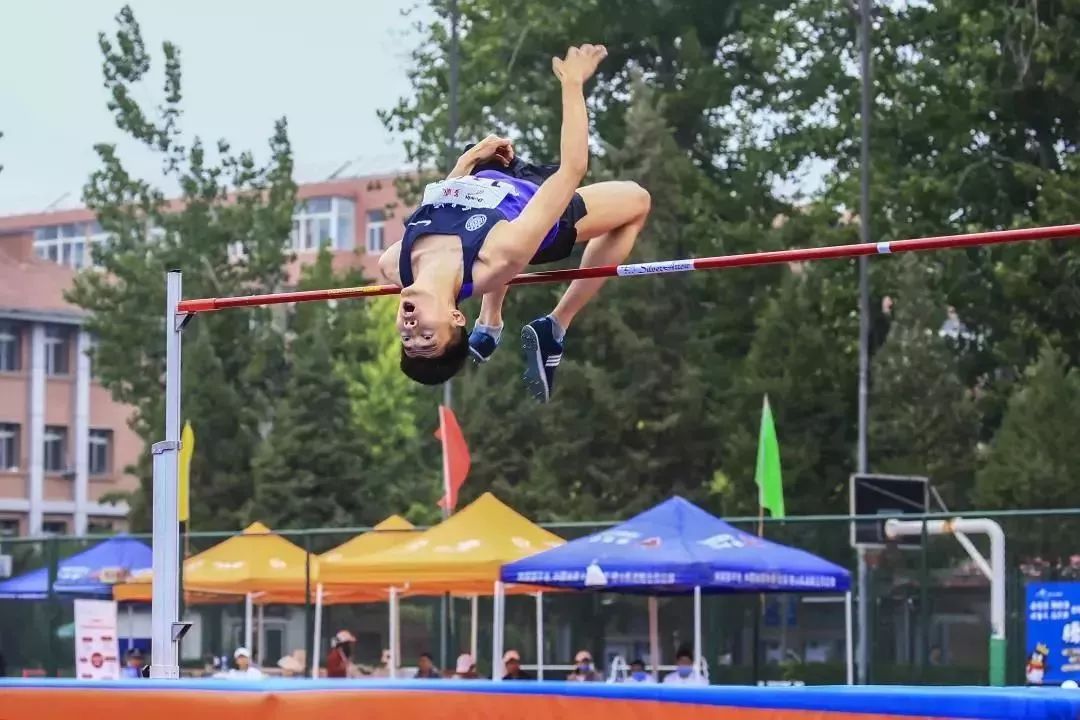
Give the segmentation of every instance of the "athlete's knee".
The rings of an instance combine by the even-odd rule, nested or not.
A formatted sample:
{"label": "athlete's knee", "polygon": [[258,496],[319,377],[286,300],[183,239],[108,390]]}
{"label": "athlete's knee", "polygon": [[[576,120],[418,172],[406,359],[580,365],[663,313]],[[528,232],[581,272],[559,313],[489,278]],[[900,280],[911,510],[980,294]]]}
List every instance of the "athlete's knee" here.
{"label": "athlete's knee", "polygon": [[648,215],[651,209],[651,195],[647,190],[635,181],[623,181],[621,191],[625,196],[625,206],[628,212],[632,213],[634,219],[639,222],[643,222]]}

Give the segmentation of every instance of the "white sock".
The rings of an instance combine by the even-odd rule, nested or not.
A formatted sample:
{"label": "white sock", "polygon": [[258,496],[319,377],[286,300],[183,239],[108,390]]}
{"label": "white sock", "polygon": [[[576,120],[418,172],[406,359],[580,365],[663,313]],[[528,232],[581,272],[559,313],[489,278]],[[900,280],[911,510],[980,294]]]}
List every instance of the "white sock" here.
{"label": "white sock", "polygon": [[474,330],[482,332],[492,336],[497,345],[500,340],[502,331],[504,326],[501,324],[497,326],[491,326],[483,324],[477,321],[474,326]]}
{"label": "white sock", "polygon": [[546,316],[552,322],[553,335],[555,340],[561,344],[564,340],[566,331],[555,317],[551,315]]}

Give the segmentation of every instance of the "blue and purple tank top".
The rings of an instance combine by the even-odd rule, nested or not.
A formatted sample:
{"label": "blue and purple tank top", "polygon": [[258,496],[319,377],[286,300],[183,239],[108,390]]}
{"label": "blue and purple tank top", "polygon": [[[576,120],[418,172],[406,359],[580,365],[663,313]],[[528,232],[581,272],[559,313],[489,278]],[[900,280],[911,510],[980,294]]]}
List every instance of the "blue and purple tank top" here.
{"label": "blue and purple tank top", "polygon": [[[406,220],[399,261],[399,271],[402,288],[414,283],[411,258],[415,242],[421,237],[434,234],[458,236],[461,240],[463,264],[463,282],[457,298],[459,302],[471,296],[473,289],[473,268],[488,233],[501,220],[511,221],[517,218],[538,190],[538,186],[531,182],[492,170],[482,170],[475,174],[429,184],[425,189],[420,207]],[[538,250],[548,247],[555,239],[559,227],[556,223],[546,235]]]}

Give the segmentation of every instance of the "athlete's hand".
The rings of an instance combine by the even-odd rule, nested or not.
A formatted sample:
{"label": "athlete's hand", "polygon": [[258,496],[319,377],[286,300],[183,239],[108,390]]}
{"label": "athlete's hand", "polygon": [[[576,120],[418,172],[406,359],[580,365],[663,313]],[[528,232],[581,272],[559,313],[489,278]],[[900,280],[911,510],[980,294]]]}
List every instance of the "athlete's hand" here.
{"label": "athlete's hand", "polygon": [[552,58],[552,66],[554,74],[563,83],[584,84],[595,72],[599,64],[607,55],[607,49],[602,45],[585,44],[579,47],[571,46],[568,50],[565,57],[561,59],[557,57]]}
{"label": "athlete's hand", "polygon": [[508,166],[515,156],[511,140],[495,135],[489,135],[470,149],[471,159],[475,163],[483,163],[495,157],[503,166]]}

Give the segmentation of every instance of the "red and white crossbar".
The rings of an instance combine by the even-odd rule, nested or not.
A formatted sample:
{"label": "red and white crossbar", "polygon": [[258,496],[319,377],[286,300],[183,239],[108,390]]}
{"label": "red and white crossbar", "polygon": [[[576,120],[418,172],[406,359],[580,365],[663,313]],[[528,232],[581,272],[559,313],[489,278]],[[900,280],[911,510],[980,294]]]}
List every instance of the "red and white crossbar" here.
{"label": "red and white crossbar", "polygon": [[[828,259],[848,258],[881,254],[891,254],[1075,237],[1080,237],[1080,224],[995,231],[915,239],[774,251],[692,259],[662,261],[536,272],[518,275],[508,285],[563,282],[579,279],[635,276],[800,262]],[[178,313],[197,313],[233,308],[390,295],[400,293],[400,287],[393,285],[367,286],[307,291],[286,292],[246,296],[182,300],[177,306]]]}

